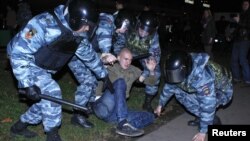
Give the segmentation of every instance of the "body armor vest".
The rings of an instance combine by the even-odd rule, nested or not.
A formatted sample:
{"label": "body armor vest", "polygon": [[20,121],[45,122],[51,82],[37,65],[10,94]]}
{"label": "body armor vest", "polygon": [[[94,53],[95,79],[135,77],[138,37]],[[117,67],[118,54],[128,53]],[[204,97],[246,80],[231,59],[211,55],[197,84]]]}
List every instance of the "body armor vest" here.
{"label": "body armor vest", "polygon": [[184,91],[190,94],[193,94],[197,92],[196,89],[189,84],[185,81],[179,84],[176,85]]}
{"label": "body armor vest", "polygon": [[231,72],[224,67],[212,61],[209,61],[206,67],[206,69],[210,69],[208,68],[212,69],[213,73],[214,71],[215,77],[215,84],[216,86],[220,84],[222,84],[226,81],[232,81],[232,76]]}
{"label": "body armor vest", "polygon": [[41,47],[34,55],[35,57],[35,62],[39,67],[50,70],[54,70],[58,71],[59,70],[72,58],[80,43],[83,38],[84,37],[75,37],[71,31],[62,25],[58,18],[53,11],[48,12],[55,18],[57,23],[60,28],[62,33],[56,40],[49,44]]}

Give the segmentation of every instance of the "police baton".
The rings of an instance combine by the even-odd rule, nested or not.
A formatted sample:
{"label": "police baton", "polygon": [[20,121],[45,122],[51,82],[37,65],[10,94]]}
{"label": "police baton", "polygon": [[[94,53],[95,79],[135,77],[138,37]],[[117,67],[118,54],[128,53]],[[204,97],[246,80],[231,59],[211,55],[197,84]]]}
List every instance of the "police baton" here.
{"label": "police baton", "polygon": [[[42,94],[39,94],[40,98],[43,99],[51,101],[57,103],[61,105],[63,104],[66,105],[71,106],[80,110],[86,113],[89,113],[89,109],[85,107],[81,106],[77,104],[75,104],[69,101],[62,99],[57,98],[50,96]],[[18,92],[19,93],[23,95],[27,94],[25,93],[27,92],[23,89],[19,89]]]}
{"label": "police baton", "polygon": [[153,54],[149,53],[145,53],[145,54],[138,55],[133,57],[133,61],[136,60],[147,58],[151,56]]}

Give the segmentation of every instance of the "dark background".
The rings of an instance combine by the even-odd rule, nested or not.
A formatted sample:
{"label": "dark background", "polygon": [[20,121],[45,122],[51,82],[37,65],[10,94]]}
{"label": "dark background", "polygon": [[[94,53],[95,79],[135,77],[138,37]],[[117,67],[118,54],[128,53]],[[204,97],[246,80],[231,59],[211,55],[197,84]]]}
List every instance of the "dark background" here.
{"label": "dark background", "polygon": [[[184,0],[126,0],[128,4],[128,8],[129,8],[136,11],[142,10],[143,6],[145,3],[149,3],[154,11],[160,11],[160,12],[164,11],[170,14],[174,14],[180,12],[191,12],[196,13],[200,11],[202,9],[200,1],[203,1],[201,0],[194,0],[194,1],[199,4],[194,5],[186,4],[185,5]],[[239,12],[241,8],[241,0],[206,0],[209,1],[211,6],[211,10],[214,12]],[[60,4],[64,4],[67,0],[25,0],[31,5],[32,13],[37,14],[48,9],[50,9]],[[99,5],[103,11],[104,10],[109,11],[114,10],[115,4],[115,0],[96,0]],[[0,0],[1,2],[0,12],[5,13],[5,8],[7,3],[13,6],[14,7],[16,7],[18,0]]]}

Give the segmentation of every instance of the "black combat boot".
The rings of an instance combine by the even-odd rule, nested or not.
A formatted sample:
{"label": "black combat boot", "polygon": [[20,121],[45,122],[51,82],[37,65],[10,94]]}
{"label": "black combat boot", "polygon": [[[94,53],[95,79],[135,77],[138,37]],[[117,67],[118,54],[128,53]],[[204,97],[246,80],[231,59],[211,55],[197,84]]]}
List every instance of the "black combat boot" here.
{"label": "black combat boot", "polygon": [[[188,125],[191,126],[198,126],[200,122],[199,117],[198,119],[197,117],[193,120],[188,121]],[[222,124],[220,118],[216,115],[215,115],[213,123],[213,125],[221,125]]]}
{"label": "black combat boot", "polygon": [[145,94],[145,100],[143,106],[143,110],[145,110],[149,112],[152,112],[153,114],[153,109],[151,105],[152,100],[154,97],[154,95]]}
{"label": "black combat boot", "polygon": [[37,136],[37,133],[34,132],[27,129],[27,128],[29,124],[21,122],[21,120],[19,120],[11,127],[10,131],[12,136],[14,136],[18,135],[23,136],[27,138],[32,138]]}
{"label": "black combat boot", "polygon": [[94,102],[89,102],[88,101],[87,106],[88,111],[85,112],[89,115],[94,114],[93,108]]}
{"label": "black combat boot", "polygon": [[220,118],[216,115],[214,118],[213,125],[221,125],[222,124]]}
{"label": "black combat boot", "polygon": [[56,127],[52,129],[50,130],[52,131],[46,132],[47,136],[47,137],[46,141],[62,141],[60,135],[58,133],[58,127]]}
{"label": "black combat boot", "polygon": [[198,126],[200,122],[199,118],[195,117],[195,119],[193,120],[188,121],[188,126]]}
{"label": "black combat boot", "polygon": [[95,126],[85,118],[87,117],[85,115],[84,116],[82,112],[75,110],[74,109],[74,113],[71,119],[71,123],[74,125],[75,125],[85,128],[91,128]]}

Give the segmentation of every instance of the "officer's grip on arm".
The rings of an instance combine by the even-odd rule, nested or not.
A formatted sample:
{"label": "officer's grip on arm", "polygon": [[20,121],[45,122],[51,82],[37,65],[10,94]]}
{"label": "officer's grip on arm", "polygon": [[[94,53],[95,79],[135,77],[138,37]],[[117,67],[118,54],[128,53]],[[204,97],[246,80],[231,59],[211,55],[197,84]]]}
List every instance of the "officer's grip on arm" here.
{"label": "officer's grip on arm", "polygon": [[102,53],[101,55],[101,59],[104,64],[106,65],[110,64],[108,65],[113,65],[117,60],[117,59],[113,54],[109,53]]}
{"label": "officer's grip on arm", "polygon": [[21,94],[25,94],[27,98],[34,101],[38,101],[42,99],[41,98],[39,95],[41,94],[41,92],[40,88],[35,85],[25,88],[19,90],[20,95]]}
{"label": "officer's grip on arm", "polygon": [[108,74],[106,77],[102,79],[103,83],[103,86],[102,91],[105,91],[107,89],[112,93],[114,93],[114,90],[113,85],[108,76]]}

